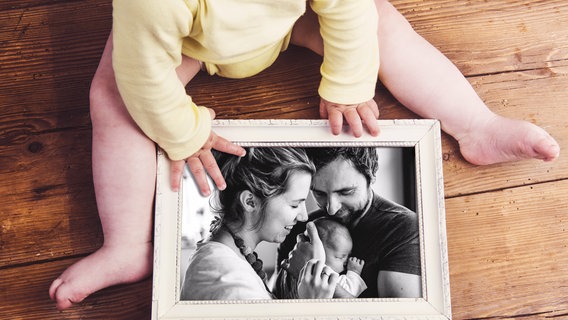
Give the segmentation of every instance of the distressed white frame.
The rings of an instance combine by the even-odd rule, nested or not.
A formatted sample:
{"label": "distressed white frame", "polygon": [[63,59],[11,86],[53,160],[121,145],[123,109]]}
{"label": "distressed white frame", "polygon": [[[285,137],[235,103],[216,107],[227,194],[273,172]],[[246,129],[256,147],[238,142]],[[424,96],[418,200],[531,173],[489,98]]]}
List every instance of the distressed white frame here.
{"label": "distressed white frame", "polygon": [[163,152],[158,152],[158,161],[155,216],[154,271],[152,303],[152,320],[189,319],[383,319],[451,319],[450,289],[446,237],[440,126],[438,120],[378,120],[381,132],[377,138],[367,134],[357,139],[347,130],[338,136],[331,135],[327,120],[215,120],[212,129],[219,135],[244,146],[338,146],[414,147],[416,157],[416,182],[417,212],[419,216],[422,274],[422,298],[360,299],[318,299],[239,301],[180,301],[180,275],[181,221],[183,189],[177,193],[170,190],[169,162]]}

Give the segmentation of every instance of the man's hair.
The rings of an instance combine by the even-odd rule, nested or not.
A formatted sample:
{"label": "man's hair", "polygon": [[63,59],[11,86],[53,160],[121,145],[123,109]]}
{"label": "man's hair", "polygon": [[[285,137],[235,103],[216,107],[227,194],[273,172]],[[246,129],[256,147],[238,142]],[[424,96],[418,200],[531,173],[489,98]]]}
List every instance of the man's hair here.
{"label": "man's hair", "polygon": [[322,148],[318,147],[306,148],[306,152],[314,164],[317,170],[340,158],[351,162],[354,168],[362,174],[366,178],[368,185],[372,184],[374,182],[379,165],[376,148],[372,147],[326,147]]}

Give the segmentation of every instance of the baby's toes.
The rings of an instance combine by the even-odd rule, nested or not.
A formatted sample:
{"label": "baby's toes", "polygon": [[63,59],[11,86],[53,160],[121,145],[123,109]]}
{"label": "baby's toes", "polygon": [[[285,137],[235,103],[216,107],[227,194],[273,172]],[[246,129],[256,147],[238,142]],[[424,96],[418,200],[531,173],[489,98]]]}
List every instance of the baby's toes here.
{"label": "baby's toes", "polygon": [[56,301],[56,306],[58,310],[64,310],[70,307],[74,304],[78,303],[82,301],[86,298],[87,294],[83,294],[74,290],[71,286],[60,279],[57,279],[52,286],[53,288],[53,292],[50,288],[50,296],[52,296],[52,299]]}

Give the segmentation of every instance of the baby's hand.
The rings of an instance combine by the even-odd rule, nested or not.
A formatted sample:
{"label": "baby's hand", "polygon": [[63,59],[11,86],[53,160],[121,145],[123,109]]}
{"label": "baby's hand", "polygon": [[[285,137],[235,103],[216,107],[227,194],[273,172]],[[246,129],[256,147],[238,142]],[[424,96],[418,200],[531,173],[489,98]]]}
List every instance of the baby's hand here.
{"label": "baby's hand", "polygon": [[300,271],[310,259],[315,259],[321,261],[325,261],[326,258],[325,249],[313,222],[308,222],[306,226],[306,230],[304,234],[299,234],[297,237],[297,242],[292,251],[289,252],[288,259],[283,261],[282,267],[295,277],[298,278]]}
{"label": "baby's hand", "polygon": [[[246,151],[241,147],[217,135],[212,130],[209,137],[200,150],[185,160],[172,161],[171,166],[171,186],[174,191],[179,190],[180,183],[185,163],[187,163],[194,177],[195,181],[199,188],[202,195],[207,196],[211,193],[207,179],[207,173],[211,177],[217,187],[222,190],[226,187],[226,183],[222,175],[214,157],[211,151],[213,149],[238,156],[244,156]],[[210,109],[212,120],[215,116],[214,111]]]}
{"label": "baby's hand", "polygon": [[361,274],[361,272],[365,263],[364,260],[356,258],[357,257],[349,257],[348,260],[347,265],[347,269],[348,271],[352,271],[358,274]]}
{"label": "baby's hand", "polygon": [[379,116],[379,111],[376,102],[372,99],[364,103],[349,105],[337,104],[321,98],[320,105],[320,117],[328,119],[330,124],[332,133],[336,135],[340,134],[343,126],[343,117],[345,119],[351,128],[355,137],[360,137],[363,133],[363,122],[365,123],[371,135],[376,137],[379,133],[379,128],[376,121]]}

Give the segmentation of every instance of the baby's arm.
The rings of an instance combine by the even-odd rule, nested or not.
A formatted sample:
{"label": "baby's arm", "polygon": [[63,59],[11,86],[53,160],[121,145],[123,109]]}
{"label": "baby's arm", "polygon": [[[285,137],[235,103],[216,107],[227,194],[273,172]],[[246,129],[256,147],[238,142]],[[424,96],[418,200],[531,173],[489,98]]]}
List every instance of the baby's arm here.
{"label": "baby's arm", "polygon": [[373,0],[361,0],[359,1],[318,1],[310,2],[312,9],[318,16],[320,31],[323,40],[324,52],[323,61],[321,69],[322,78],[318,91],[321,97],[320,114],[323,118],[329,118],[332,134],[338,134],[342,131],[343,116],[357,138],[363,134],[363,121],[366,125],[370,134],[374,136],[378,135],[379,131],[376,120],[379,115],[377,104],[373,99],[377,80],[380,60],[377,32],[378,24],[377,10]]}
{"label": "baby's arm", "polygon": [[197,106],[187,94],[184,85],[176,72],[177,68],[182,62],[181,39],[190,32],[192,19],[183,2],[168,1],[158,2],[151,0],[139,0],[135,1],[113,1],[113,67],[120,94],[131,116],[144,133],[162,148],[173,162],[171,171],[172,189],[178,190],[185,160],[187,161],[203,195],[210,193],[206,177],[208,172],[220,189],[224,188],[225,182],[211,153],[211,148],[237,155],[244,155],[243,149],[219,137],[211,131],[212,110]]}
{"label": "baby's arm", "polygon": [[363,259],[359,259],[355,257],[349,257],[347,265],[347,269],[348,271],[352,271],[360,275],[365,263]]}

